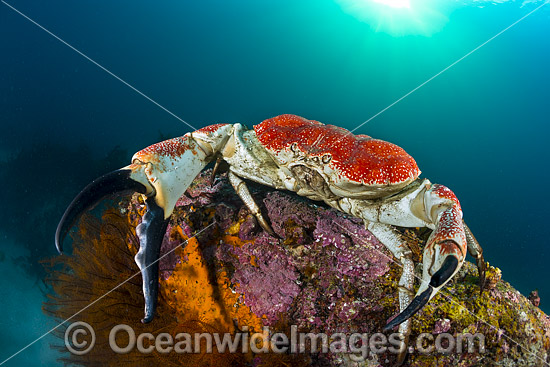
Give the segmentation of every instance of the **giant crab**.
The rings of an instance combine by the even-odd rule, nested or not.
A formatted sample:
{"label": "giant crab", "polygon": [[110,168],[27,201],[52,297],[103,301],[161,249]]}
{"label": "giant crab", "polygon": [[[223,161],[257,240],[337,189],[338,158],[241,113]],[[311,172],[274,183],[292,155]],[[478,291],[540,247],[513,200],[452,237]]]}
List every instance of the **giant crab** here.
{"label": "giant crab", "polygon": [[[240,124],[216,124],[148,147],[134,154],[130,165],[100,177],[87,186],[71,203],[60,222],[56,234],[56,247],[61,253],[63,240],[80,214],[107,196],[119,193],[137,192],[146,196],[147,210],[137,231],[141,246],[135,258],[142,275],[145,302],[144,323],[150,322],[154,317],[157,299],[160,247],[168,222],[176,203],[197,175],[211,162],[216,162],[215,170],[223,159],[229,166],[228,179],[245,204],[266,231],[273,233],[246,185],[245,179],[281,190],[289,190],[313,200],[321,201],[338,210],[363,220],[367,229],[387,247],[404,268],[399,283],[399,299],[400,313],[384,327],[387,332],[399,324],[399,332],[410,335],[410,317],[423,307],[460,270],[468,251],[476,260],[480,276],[480,286],[483,287],[485,268],[481,247],[463,221],[461,208],[458,199],[447,187],[419,178],[420,172],[414,159],[401,148],[393,144],[364,135],[354,135],[345,129],[287,114],[268,119],[248,130]],[[411,250],[396,227],[427,227],[433,230],[425,246],[423,254],[423,272],[420,284],[415,296],[413,289],[415,276]]]}

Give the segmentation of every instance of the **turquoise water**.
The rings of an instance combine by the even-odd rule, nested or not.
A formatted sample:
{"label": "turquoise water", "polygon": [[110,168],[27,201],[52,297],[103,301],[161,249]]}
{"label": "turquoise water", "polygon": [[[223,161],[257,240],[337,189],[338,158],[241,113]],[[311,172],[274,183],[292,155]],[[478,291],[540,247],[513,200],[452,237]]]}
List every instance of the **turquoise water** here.
{"label": "turquoise water", "polygon": [[[13,0],[10,4],[198,129],[216,122],[239,122],[251,126],[277,114],[290,113],[353,129],[543,3],[504,1],[497,4],[481,1],[410,1],[409,13],[364,0],[351,7],[348,0],[207,1],[195,2],[122,2],[112,3],[56,1],[31,3]],[[550,5],[545,6],[406,98],[355,131],[399,144],[413,155],[427,179],[448,186],[459,196],[466,220],[483,247],[487,261],[503,270],[503,277],[525,294],[538,287],[543,311],[550,311],[550,286],[547,281],[550,251],[546,234],[548,211],[550,91]],[[18,153],[32,151],[13,166],[22,168],[2,181],[2,239],[0,270],[13,280],[2,288],[3,298],[26,299],[24,310],[17,307],[18,302],[0,302],[0,311],[4,316],[0,340],[14,340],[13,344],[0,346],[0,362],[47,330],[46,318],[39,316],[42,298],[36,278],[44,275],[31,263],[54,253],[53,236],[57,219],[72,196],[107,165],[123,165],[132,153],[164,137],[179,136],[192,129],[4,5],[0,4],[0,107],[0,161],[11,163]],[[36,365],[30,357],[42,352],[45,342],[31,347],[5,365]],[[104,165],[96,164],[118,145],[123,153],[109,157]],[[40,228],[35,242],[20,234]],[[23,263],[12,261],[19,256],[29,256]],[[41,354],[46,366],[53,357]],[[34,220],[28,224],[23,218],[27,213]],[[46,212],[42,217],[32,215],[38,211]]]}

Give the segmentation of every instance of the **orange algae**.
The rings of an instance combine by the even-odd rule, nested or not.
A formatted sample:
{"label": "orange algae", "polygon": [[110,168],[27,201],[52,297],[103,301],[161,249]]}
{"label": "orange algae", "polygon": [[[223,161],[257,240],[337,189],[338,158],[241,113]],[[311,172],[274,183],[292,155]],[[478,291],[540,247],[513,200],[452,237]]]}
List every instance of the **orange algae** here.
{"label": "orange algae", "polygon": [[[234,332],[235,326],[240,327],[245,325],[253,332],[260,332],[262,324],[260,319],[251,312],[250,308],[239,302],[239,294],[231,291],[231,283],[225,270],[217,271],[210,269],[204,260],[201,252],[199,243],[196,238],[186,239],[187,243],[184,249],[176,249],[182,259],[188,259],[177,264],[172,275],[166,280],[161,282],[161,293],[167,304],[176,309],[176,315],[184,315],[188,318],[194,318],[209,325],[214,325],[219,329]],[[239,241],[237,237],[230,239],[225,235],[225,241]],[[181,228],[176,227],[179,234],[183,234]],[[214,278],[210,275],[214,271]]]}

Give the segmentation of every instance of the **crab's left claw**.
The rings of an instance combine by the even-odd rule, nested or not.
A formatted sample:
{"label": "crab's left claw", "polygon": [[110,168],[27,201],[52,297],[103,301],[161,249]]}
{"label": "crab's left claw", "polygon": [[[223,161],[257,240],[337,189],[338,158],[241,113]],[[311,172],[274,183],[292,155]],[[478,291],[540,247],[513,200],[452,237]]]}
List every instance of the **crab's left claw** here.
{"label": "crab's left claw", "polygon": [[426,201],[425,207],[428,214],[436,224],[435,228],[428,240],[423,253],[423,273],[421,285],[412,301],[398,316],[393,319],[383,328],[385,332],[407,320],[426,305],[460,269],[465,259],[467,248],[467,241],[462,218],[462,213],[458,201],[452,192],[444,186],[434,185],[425,193]]}
{"label": "crab's left claw", "polygon": [[220,124],[205,128],[178,138],[168,140],[151,146],[135,154],[130,165],[101,177],[95,180],[80,193],[69,206],[59,224],[56,234],[56,246],[61,253],[63,240],[71,227],[81,214],[94,206],[105,197],[117,194],[138,192],[147,196],[146,202],[147,210],[136,230],[140,241],[140,247],[135,259],[143,277],[143,290],[145,301],[145,315],[141,322],[147,323],[153,319],[157,302],[160,249],[169,219],[177,202],[194,179],[224,145],[231,131],[231,125]]}
{"label": "crab's left claw", "polygon": [[[438,265],[434,264],[431,268],[438,270],[432,275],[425,271],[421,285],[414,298],[408,306],[398,316],[393,319],[384,327],[383,331],[387,332],[408,319],[425,306],[456,273],[462,264],[463,260],[455,254],[449,254],[443,255],[441,251],[437,251],[436,259]],[[454,247],[458,248],[455,243],[450,241],[439,244],[445,248],[450,248]],[[425,269],[431,266],[425,262],[424,267]]]}

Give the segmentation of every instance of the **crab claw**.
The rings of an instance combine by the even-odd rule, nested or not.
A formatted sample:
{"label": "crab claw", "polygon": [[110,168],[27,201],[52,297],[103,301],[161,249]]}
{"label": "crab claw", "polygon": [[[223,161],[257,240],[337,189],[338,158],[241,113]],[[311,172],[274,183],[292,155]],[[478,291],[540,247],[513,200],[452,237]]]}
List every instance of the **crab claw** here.
{"label": "crab claw", "polygon": [[[415,296],[409,305],[396,317],[389,322],[384,328],[385,332],[407,320],[426,305],[459,270],[465,259],[467,247],[467,241],[462,219],[462,213],[458,201],[452,192],[444,186],[438,185],[433,185],[432,189],[427,192],[429,202],[427,206],[435,220],[436,226],[429,238],[423,254],[423,274],[421,284]],[[445,208],[448,204],[450,207]]]}
{"label": "crab claw", "polygon": [[149,185],[145,176],[140,177],[128,166],[104,175],[94,180],[79,193],[66,210],[58,225],[55,236],[55,242],[57,250],[61,254],[63,251],[63,242],[68,232],[83,212],[91,209],[97,205],[103,199],[117,194],[121,194],[137,192],[144,194],[149,194],[153,191],[153,187]]}
{"label": "crab claw", "polygon": [[136,230],[140,243],[140,248],[135,257],[135,261],[139,268],[142,274],[143,288],[145,303],[144,318],[140,321],[143,323],[149,323],[154,317],[158,295],[158,289],[159,259],[162,242],[169,220],[164,219],[164,210],[158,206],[153,198],[146,199],[147,210]]}
{"label": "crab claw", "polygon": [[[429,272],[425,271],[421,285],[412,301],[403,312],[393,319],[384,327],[383,331],[387,332],[408,319],[425,306],[439,291],[456,273],[459,269],[462,262],[456,254],[450,253],[444,255],[441,251],[437,251],[436,256],[436,260],[437,264],[430,265],[425,263],[423,267],[428,268],[437,269],[437,271],[430,276]],[[437,249],[459,247],[452,241],[447,241],[440,244],[442,246]]]}
{"label": "crab claw", "polygon": [[150,322],[154,316],[157,302],[160,249],[169,219],[177,202],[194,179],[224,144],[232,127],[228,125],[218,125],[194,132],[150,146],[135,154],[131,165],[103,176],[93,181],[75,198],[66,211],[59,224],[56,234],[56,247],[61,253],[63,240],[74,223],[83,212],[91,208],[104,198],[111,195],[138,192],[147,195],[146,203],[147,210],[136,230],[140,241],[140,247],[135,259],[143,277],[143,290],[145,301],[145,315],[141,322],[145,323]]}

